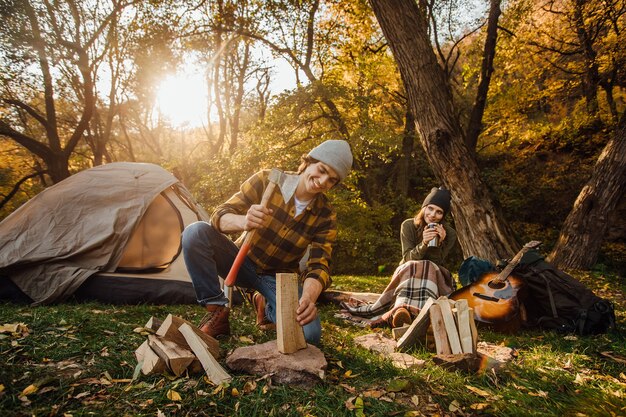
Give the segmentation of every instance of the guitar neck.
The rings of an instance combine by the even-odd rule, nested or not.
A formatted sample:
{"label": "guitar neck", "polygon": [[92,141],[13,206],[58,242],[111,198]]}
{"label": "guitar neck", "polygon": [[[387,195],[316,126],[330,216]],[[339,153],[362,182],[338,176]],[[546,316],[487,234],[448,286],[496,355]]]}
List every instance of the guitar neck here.
{"label": "guitar neck", "polygon": [[494,281],[502,282],[507,279],[513,270],[519,263],[525,253],[541,244],[537,241],[533,241],[526,244],[514,257],[502,271],[498,275]]}

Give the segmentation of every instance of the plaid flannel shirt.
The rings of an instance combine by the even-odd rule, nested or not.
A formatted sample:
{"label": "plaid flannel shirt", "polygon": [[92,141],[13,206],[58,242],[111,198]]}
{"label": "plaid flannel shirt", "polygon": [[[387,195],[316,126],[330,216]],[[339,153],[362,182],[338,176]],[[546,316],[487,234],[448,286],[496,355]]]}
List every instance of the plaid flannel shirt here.
{"label": "plaid flannel shirt", "polygon": [[[318,279],[325,290],[331,285],[330,269],[331,252],[337,236],[336,214],[327,197],[319,193],[301,214],[295,217],[295,205],[293,196],[286,204],[278,187],[276,187],[269,200],[268,207],[274,211],[266,227],[259,228],[251,242],[251,249],[247,256],[257,265],[257,273],[273,274],[279,272],[287,272],[298,273],[300,261],[310,244],[309,256],[305,267],[300,276],[302,280],[309,278]],[[243,183],[238,191],[229,200],[217,207],[211,218],[212,225],[220,231],[219,220],[226,213],[245,215],[251,205],[260,203],[264,191],[268,184],[269,170],[264,170],[255,174]],[[245,231],[236,242],[240,246],[245,236]]]}

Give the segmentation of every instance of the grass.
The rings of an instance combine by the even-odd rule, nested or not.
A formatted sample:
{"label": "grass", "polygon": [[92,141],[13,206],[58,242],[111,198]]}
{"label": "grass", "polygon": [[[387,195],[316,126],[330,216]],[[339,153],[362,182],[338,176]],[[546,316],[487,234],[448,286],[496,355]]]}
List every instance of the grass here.
{"label": "grass", "polygon": [[[553,332],[525,331],[515,335],[507,335],[481,330],[479,339],[515,348],[518,357],[503,370],[473,375],[445,370],[432,362],[432,353],[418,348],[410,353],[426,362],[424,367],[416,370],[395,369],[388,360],[354,345],[353,337],[370,332],[335,317],[336,308],[327,304],[320,307],[324,329],[322,349],[328,362],[325,382],[310,390],[272,384],[268,377],[237,374],[229,385],[215,386],[202,376],[136,376],[134,351],[146,338],[138,330],[152,315],[163,319],[169,312],[196,323],[203,311],[195,306],[118,306],[93,303],[34,307],[0,303],[0,324],[24,324],[13,332],[0,332],[0,416],[378,416],[461,415],[536,416],[626,416],[626,366],[621,360],[626,357],[626,345],[623,334],[613,333],[591,337],[564,336]],[[220,341],[224,353],[239,346],[265,342],[275,338],[275,332],[263,333],[254,326],[252,309],[248,304],[235,308],[231,316],[233,335]],[[599,294],[616,302],[619,327],[625,324],[624,284],[618,276],[596,271],[575,275]],[[387,278],[341,276],[334,279],[335,288],[359,291],[380,291],[386,284]]]}

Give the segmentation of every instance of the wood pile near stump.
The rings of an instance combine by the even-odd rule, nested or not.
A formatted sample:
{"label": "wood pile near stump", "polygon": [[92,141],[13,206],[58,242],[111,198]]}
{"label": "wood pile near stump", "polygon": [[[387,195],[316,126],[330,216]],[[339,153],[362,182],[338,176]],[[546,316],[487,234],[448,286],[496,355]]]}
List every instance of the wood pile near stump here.
{"label": "wood pile near stump", "polygon": [[416,345],[433,346],[430,342],[433,338],[437,354],[447,355],[452,354],[472,354],[476,352],[478,336],[472,309],[468,307],[467,300],[451,300],[446,297],[440,297],[436,300],[429,298],[420,311],[418,315],[410,325],[403,328],[393,329],[394,338],[397,338],[397,349],[401,350]]}
{"label": "wood pile near stump", "polygon": [[145,375],[168,372],[178,376],[187,371],[192,374],[204,371],[213,383],[218,384],[230,380],[231,376],[225,371],[217,361],[220,356],[220,350],[218,341],[212,337],[202,332],[194,325],[179,317],[170,314],[162,322],[153,316],[144,327],[155,334],[149,334],[146,341],[136,349],[135,355],[141,366],[141,372]]}

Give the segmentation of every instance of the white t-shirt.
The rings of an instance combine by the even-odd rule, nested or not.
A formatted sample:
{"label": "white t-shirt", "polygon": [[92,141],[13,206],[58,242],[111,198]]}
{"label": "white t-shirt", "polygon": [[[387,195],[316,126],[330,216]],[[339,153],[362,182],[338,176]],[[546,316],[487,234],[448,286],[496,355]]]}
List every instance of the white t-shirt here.
{"label": "white t-shirt", "polygon": [[295,211],[295,217],[296,217],[304,211],[310,202],[310,200],[308,201],[302,201],[298,200],[294,195]]}

